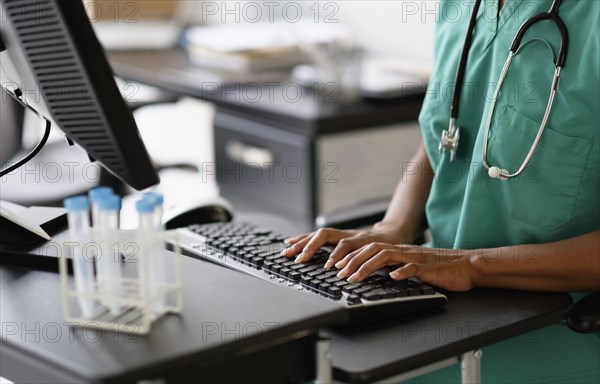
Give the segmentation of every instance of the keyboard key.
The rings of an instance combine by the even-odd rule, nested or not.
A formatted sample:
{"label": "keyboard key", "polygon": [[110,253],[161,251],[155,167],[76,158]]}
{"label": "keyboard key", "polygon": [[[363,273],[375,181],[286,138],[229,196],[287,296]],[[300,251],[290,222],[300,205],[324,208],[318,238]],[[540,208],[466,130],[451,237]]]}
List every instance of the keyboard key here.
{"label": "keyboard key", "polygon": [[402,288],[391,288],[391,291],[393,291],[395,297],[404,297],[408,296],[408,294],[406,290]]}
{"label": "keyboard key", "polygon": [[328,278],[336,276],[338,272],[337,270],[328,270],[328,271],[323,273],[323,276],[326,276]]}
{"label": "keyboard key", "polygon": [[357,283],[360,287],[360,289],[364,289],[371,290],[379,287],[375,286],[377,285],[367,284]]}
{"label": "keyboard key", "polygon": [[358,289],[353,290],[353,293],[361,296],[362,298],[363,294],[364,294],[374,289],[371,287],[363,288],[365,287],[363,287]]}
{"label": "keyboard key", "polygon": [[395,296],[394,292],[390,289],[380,289],[379,292],[380,296],[381,294],[382,299],[391,299],[395,297]]}
{"label": "keyboard key", "polygon": [[352,292],[356,289],[359,289],[360,287],[360,285],[355,283],[351,284],[350,284],[343,287],[343,292],[347,293]]}
{"label": "keyboard key", "polygon": [[342,288],[346,286],[352,284],[345,280],[341,280],[333,284],[337,287]]}
{"label": "keyboard key", "polygon": [[304,266],[303,264],[299,264],[299,265],[305,267],[301,269],[300,268],[300,273],[305,274],[313,271],[317,269],[319,267],[315,265],[311,266]]}
{"label": "keyboard key", "polygon": [[361,297],[355,294],[352,294],[348,296],[347,299],[348,304],[358,304],[362,303],[360,298]]}
{"label": "keyboard key", "polygon": [[421,290],[424,295],[431,295],[435,294],[435,289],[429,286],[424,286]]}
{"label": "keyboard key", "polygon": [[366,278],[363,282],[370,284],[372,284],[388,279],[384,276],[378,275],[370,275],[370,276]]}
{"label": "keyboard key", "polygon": [[268,261],[264,261],[262,268],[268,271],[270,271],[273,265],[275,265],[275,263],[267,260]]}
{"label": "keyboard key", "polygon": [[293,281],[295,282],[299,282],[301,278],[301,274],[299,272],[295,271],[292,270],[288,275],[288,278]]}
{"label": "keyboard key", "polygon": [[341,298],[342,296],[342,291],[339,287],[331,286],[328,290],[327,292],[332,296],[336,298]]}
{"label": "keyboard key", "polygon": [[253,257],[250,261],[251,265],[255,267],[256,268],[260,268],[263,264],[263,259],[260,257]]}
{"label": "keyboard key", "polygon": [[381,299],[381,297],[380,293],[376,290],[375,291],[367,292],[361,295],[361,299],[362,298],[369,301],[373,301]]}
{"label": "keyboard key", "polygon": [[328,292],[328,291],[331,286],[332,285],[324,282],[318,286],[318,289],[324,292]]}

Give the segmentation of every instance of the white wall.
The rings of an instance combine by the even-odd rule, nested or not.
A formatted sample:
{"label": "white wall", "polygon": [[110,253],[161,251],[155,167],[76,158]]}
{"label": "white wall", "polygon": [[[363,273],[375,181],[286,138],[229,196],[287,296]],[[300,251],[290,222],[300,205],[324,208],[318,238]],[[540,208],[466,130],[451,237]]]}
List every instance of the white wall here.
{"label": "white wall", "polygon": [[437,8],[440,0],[354,0],[332,1],[302,0],[204,0],[202,3],[196,0],[181,0],[194,3],[194,19],[199,22],[206,22],[210,24],[267,22],[293,20],[300,8],[304,20],[311,20],[316,23],[345,24],[350,25],[355,32],[357,38],[371,52],[379,54],[388,54],[403,58],[412,58],[429,63],[432,57],[433,35]]}
{"label": "white wall", "polygon": [[354,28],[360,39],[371,52],[394,55],[400,57],[412,57],[430,62],[433,55],[433,35],[435,24],[435,11],[439,1],[424,1],[394,0],[388,1],[370,0],[350,1],[336,1],[339,6],[339,18],[341,22],[349,24]]}

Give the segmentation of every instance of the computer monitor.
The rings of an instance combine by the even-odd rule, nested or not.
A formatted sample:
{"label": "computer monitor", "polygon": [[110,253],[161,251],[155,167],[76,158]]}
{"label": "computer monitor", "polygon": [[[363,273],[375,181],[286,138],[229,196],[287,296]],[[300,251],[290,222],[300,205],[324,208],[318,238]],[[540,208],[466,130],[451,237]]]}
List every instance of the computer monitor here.
{"label": "computer monitor", "polygon": [[82,147],[90,156],[131,187],[138,190],[145,189],[158,183],[158,177],[143,143],[132,115],[118,89],[103,50],[94,33],[82,0],[0,0],[1,9],[0,36],[4,49],[0,54],[0,63],[2,75],[2,87],[9,92],[20,90],[22,100],[52,121],[65,133],[68,138]]}
{"label": "computer monitor", "polygon": [[[70,141],[76,143],[111,173],[133,188],[139,190],[145,189],[158,183],[159,179],[140,136],[132,115],[118,89],[103,50],[95,35],[82,0],[0,0],[0,70],[2,87],[23,105],[35,111],[64,132]],[[0,245],[33,235],[34,239],[49,239],[31,218],[32,210],[19,215],[18,207],[2,201]]]}

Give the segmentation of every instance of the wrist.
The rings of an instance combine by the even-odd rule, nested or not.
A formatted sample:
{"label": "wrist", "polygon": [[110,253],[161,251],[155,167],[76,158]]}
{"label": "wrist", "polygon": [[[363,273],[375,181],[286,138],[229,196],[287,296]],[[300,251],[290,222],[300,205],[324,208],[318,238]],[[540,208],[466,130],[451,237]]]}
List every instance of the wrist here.
{"label": "wrist", "polygon": [[465,258],[467,262],[469,274],[471,282],[473,288],[478,287],[484,286],[482,282],[484,274],[484,268],[485,258],[482,250],[470,250],[466,252]]}
{"label": "wrist", "polygon": [[390,244],[412,244],[416,238],[414,231],[410,226],[400,224],[391,222],[381,221],[373,225],[373,231],[379,233],[383,234],[390,237]]}

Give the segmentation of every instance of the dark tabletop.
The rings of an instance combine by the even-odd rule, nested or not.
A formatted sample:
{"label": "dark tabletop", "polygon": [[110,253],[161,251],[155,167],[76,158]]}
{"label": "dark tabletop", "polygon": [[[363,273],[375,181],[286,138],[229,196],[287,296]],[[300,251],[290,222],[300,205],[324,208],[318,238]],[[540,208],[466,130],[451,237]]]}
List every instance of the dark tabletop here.
{"label": "dark tabletop", "polygon": [[[68,327],[62,326],[63,337],[57,342],[23,343],[21,333],[9,337],[4,335],[8,324],[18,323],[18,327],[39,328],[43,334],[44,325],[54,323],[63,324],[60,312],[58,279],[56,274],[0,265],[0,317],[2,325],[1,352],[5,353],[7,347],[34,356],[41,361],[60,365],[83,377],[109,375],[127,369],[159,369],[177,356],[207,357],[230,353],[237,348],[253,345],[262,335],[249,335],[246,339],[223,343],[220,338],[202,340],[202,325],[211,326],[216,323],[236,321],[240,324],[278,322],[284,333],[305,327],[318,327],[337,322],[343,314],[333,313],[323,300],[314,300],[308,295],[294,295],[294,291],[281,288],[251,277],[209,264],[184,258],[185,309],[182,317],[171,316],[155,324],[149,337],[133,339],[135,343],[126,343],[124,334],[115,342],[115,335],[107,332],[94,344],[82,339],[81,331],[74,331],[74,342],[68,338]],[[538,293],[506,290],[478,289],[465,293],[446,293],[449,302],[442,309],[350,330],[327,330],[327,334],[332,338],[334,377],[339,380],[355,383],[373,382],[504,340],[563,320],[572,303],[570,295],[558,293]],[[288,234],[301,233],[295,224],[272,215],[242,212],[236,219],[250,222]],[[260,293],[261,301],[255,300]],[[25,338],[30,342],[33,335]]]}
{"label": "dark tabletop", "polygon": [[167,365],[193,359],[198,362],[226,359],[246,348],[254,348],[261,342],[307,330],[312,330],[345,320],[345,312],[338,306],[321,299],[310,297],[228,269],[185,257],[182,264],[184,279],[184,309],[182,315],[168,315],[154,323],[148,336],[130,336],[107,331],[84,331],[80,328],[69,328],[64,322],[61,312],[59,277],[57,273],[37,271],[0,264],[0,292],[1,354],[17,355],[28,361],[32,368],[41,365],[69,373],[70,377],[78,377],[87,381],[113,379],[132,372],[158,373]]}
{"label": "dark tabletop", "polygon": [[367,383],[393,376],[439,361],[447,359],[563,320],[572,303],[571,295],[564,293],[542,293],[489,289],[477,289],[466,293],[447,293],[448,301],[444,308],[425,314],[421,314],[399,320],[382,323],[349,331],[327,331],[333,340],[333,355],[334,377],[339,380],[352,383]]}
{"label": "dark tabletop", "polygon": [[218,111],[271,125],[276,125],[291,131],[303,134],[330,133],[416,120],[419,114],[427,86],[426,83],[407,84],[407,95],[398,98],[387,100],[359,99],[351,102],[343,101],[335,93],[327,92],[319,94],[301,87],[290,80],[287,75],[276,78],[249,78],[242,81],[222,80],[214,77],[207,70],[192,66],[188,61],[187,55],[183,49],[170,49],[161,51],[109,52],[108,57],[115,74],[127,80],[131,80],[151,85],[178,94],[187,95],[214,102]]}

